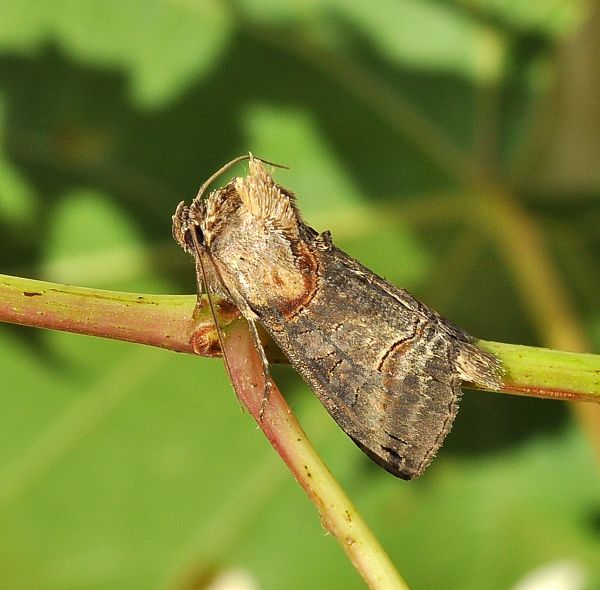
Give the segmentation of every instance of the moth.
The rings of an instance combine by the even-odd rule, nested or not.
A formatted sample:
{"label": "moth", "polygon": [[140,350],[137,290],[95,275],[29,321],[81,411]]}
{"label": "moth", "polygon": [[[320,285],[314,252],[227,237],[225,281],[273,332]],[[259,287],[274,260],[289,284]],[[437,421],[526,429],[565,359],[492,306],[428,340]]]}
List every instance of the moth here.
{"label": "moth", "polygon": [[[266,370],[268,366],[255,323],[260,323],[313,390],[339,426],[370,458],[395,476],[409,480],[420,476],[431,462],[450,429],[458,409],[462,380],[497,390],[501,384],[500,360],[477,347],[475,339],[403,290],[392,285],[335,246],[328,231],[319,233],[303,222],[293,193],[276,183],[263,162],[249,154],[227,164],[204,184],[190,206],[180,203],[173,217],[173,236],[183,249],[195,258],[199,288],[223,298],[235,306],[248,322]],[[209,183],[232,165],[248,158],[248,176],[234,178],[225,186],[203,197]]]}

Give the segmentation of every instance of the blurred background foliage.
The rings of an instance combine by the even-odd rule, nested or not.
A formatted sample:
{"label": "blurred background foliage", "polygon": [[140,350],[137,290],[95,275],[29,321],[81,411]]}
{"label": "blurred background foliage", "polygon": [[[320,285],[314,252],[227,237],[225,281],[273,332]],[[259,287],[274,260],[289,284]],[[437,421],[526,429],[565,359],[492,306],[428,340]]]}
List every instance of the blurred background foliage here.
{"label": "blurred background foliage", "polygon": [[[599,350],[600,165],[600,10],[597,3],[569,0],[351,0],[278,2],[271,0],[210,1],[194,0],[0,0],[0,260],[3,273],[102,288],[161,293],[194,292],[193,265],[170,238],[170,217],[178,201],[192,198],[199,184],[225,161],[248,151],[292,167],[275,173],[279,181],[296,192],[307,222],[320,230],[329,229],[340,246],[395,283],[405,287],[473,333],[488,339],[577,350]],[[2,386],[0,420],[0,586],[14,589],[200,589],[232,569],[241,588],[360,588],[363,584],[333,539],[325,536],[313,508],[235,400],[221,363],[127,344],[6,326],[0,329]],[[338,429],[290,368],[274,372],[310,436],[382,541],[404,577],[413,588],[512,589],[530,573],[549,566],[568,588],[600,588],[600,448],[595,408],[467,391],[453,434],[424,478],[402,483],[372,465]]]}

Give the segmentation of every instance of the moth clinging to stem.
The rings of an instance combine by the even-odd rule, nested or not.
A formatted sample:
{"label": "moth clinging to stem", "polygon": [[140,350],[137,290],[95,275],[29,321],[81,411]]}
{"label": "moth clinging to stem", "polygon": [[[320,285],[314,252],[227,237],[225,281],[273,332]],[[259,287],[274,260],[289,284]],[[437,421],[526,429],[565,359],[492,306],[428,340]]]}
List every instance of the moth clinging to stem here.
{"label": "moth clinging to stem", "polygon": [[[403,290],[395,287],[334,246],[329,232],[319,233],[303,222],[292,193],[276,183],[262,161],[250,155],[234,159],[205,183],[190,206],[180,203],[173,217],[173,235],[183,249],[195,258],[199,288],[222,297],[237,307],[248,323],[267,372],[266,357],[256,330],[256,321],[261,324],[320,399],[337,423],[365,453],[389,472],[405,480],[420,476],[430,463],[452,425],[461,395],[461,380],[496,390],[501,386],[501,368],[498,359],[477,347],[475,339]],[[227,185],[204,196],[205,187],[218,175],[242,159],[248,159],[249,175],[232,179]]]}

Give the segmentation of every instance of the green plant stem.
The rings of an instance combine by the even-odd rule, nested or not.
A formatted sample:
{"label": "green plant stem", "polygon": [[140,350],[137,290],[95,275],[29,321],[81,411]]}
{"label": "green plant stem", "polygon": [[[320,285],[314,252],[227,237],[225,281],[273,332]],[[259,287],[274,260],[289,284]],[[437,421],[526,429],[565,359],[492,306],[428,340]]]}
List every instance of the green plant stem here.
{"label": "green plant stem", "polygon": [[[219,356],[218,339],[211,317],[206,308],[195,309],[196,296],[168,295],[142,295],[69,286],[22,278],[0,275],[0,321],[135,342],[193,354],[199,352],[189,340],[192,333],[204,332],[204,340],[212,342],[214,346],[202,346],[203,353],[208,356]],[[555,399],[586,401],[600,401],[600,355],[565,352],[535,347],[480,341],[480,346],[497,355],[503,363],[506,372],[501,392]],[[220,318],[224,324],[232,323],[239,315],[226,306],[218,306]],[[268,359],[273,362],[285,362],[285,358],[273,343],[269,342],[266,347]]]}
{"label": "green plant stem", "polygon": [[525,346],[485,341],[480,340],[478,344],[482,348],[496,355],[501,361],[506,372],[503,379],[504,383],[501,392],[550,399],[600,402],[600,355],[568,352],[538,347]]}

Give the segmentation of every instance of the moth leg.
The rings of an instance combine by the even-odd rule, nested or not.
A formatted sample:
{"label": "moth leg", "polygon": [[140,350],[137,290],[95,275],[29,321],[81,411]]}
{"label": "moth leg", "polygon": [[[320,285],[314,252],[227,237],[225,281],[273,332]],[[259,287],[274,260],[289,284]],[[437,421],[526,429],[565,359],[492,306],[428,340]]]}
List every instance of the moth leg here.
{"label": "moth leg", "polygon": [[[202,297],[205,292],[205,286],[203,278],[203,274],[198,267],[201,261],[197,260],[196,279],[197,288],[197,292],[196,309],[201,309],[207,304],[203,301]],[[218,329],[216,318],[214,319]]]}
{"label": "moth leg", "polygon": [[265,351],[259,336],[255,321],[251,319],[246,318],[256,348],[260,356],[263,368],[264,384],[263,397],[261,401],[259,416],[260,420],[262,420],[272,387],[272,382],[270,377],[269,366]]}

